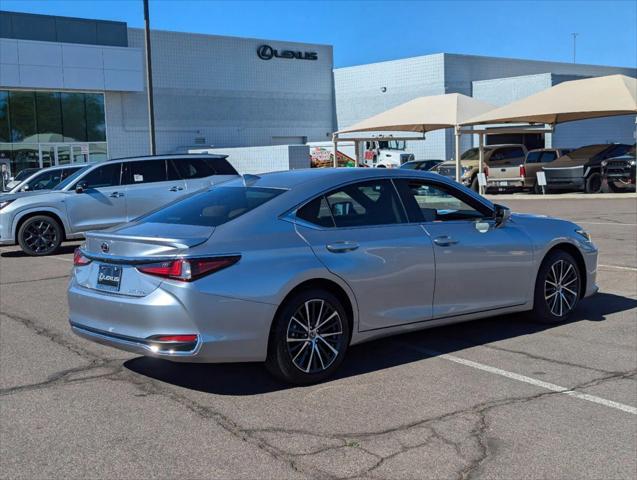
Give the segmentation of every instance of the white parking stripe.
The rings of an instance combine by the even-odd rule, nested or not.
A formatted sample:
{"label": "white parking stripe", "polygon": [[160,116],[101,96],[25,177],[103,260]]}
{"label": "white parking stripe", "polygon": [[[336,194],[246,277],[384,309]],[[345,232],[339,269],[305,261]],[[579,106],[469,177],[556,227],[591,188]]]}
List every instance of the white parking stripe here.
{"label": "white parking stripe", "polygon": [[633,271],[637,271],[637,268],[635,267],[631,267],[612,265],[598,264],[598,267],[601,268],[606,268],[624,270]]}
{"label": "white parking stripe", "polygon": [[458,357],[449,354],[445,354],[424,348],[416,347],[412,345],[401,343],[404,347],[424,353],[433,357],[442,358],[466,366],[498,375],[542,388],[551,391],[565,394],[570,396],[616,409],[632,414],[637,415],[637,408],[617,402],[609,400],[596,396],[579,392],[554,384],[535,379],[530,377],[476,362]]}

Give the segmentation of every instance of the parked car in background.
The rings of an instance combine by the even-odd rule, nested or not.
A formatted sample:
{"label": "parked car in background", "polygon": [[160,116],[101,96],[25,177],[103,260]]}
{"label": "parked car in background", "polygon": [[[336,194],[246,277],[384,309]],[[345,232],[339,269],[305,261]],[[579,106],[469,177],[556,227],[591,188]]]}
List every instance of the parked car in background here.
{"label": "parked car in background", "polygon": [[547,166],[543,167],[546,177],[548,190],[577,190],[589,193],[599,193],[602,188],[602,161],[625,155],[634,147],[627,144],[595,144],[578,148],[559,158]]}
{"label": "parked car in background", "polygon": [[420,170],[425,171],[429,171],[444,162],[444,160],[434,160],[431,159],[427,160],[416,160],[407,162],[403,164],[400,168],[405,169]]}
{"label": "parked car in background", "polygon": [[571,151],[573,149],[557,148],[544,148],[531,150],[527,152],[524,162],[519,165],[503,165],[488,167],[487,172],[487,192],[492,193],[499,191],[522,190],[532,190],[536,193],[541,193],[541,188],[537,183],[537,172],[561,156]]}
{"label": "parked car in background", "polygon": [[411,170],[366,168],[362,169],[306,169],[266,174],[246,181],[236,180],[197,194],[127,224],[105,231],[88,233],[86,243],[75,252],[72,277],[68,289],[69,318],[72,331],[84,338],[142,355],[184,362],[265,362],[270,372],[288,382],[303,385],[322,381],[337,371],[350,345],[398,333],[508,313],[530,311],[536,321],[562,324],[582,298],[596,293],[597,249],[586,232],[573,222],[539,216],[514,214],[438,174]]}
{"label": "parked car in background", "polygon": [[602,177],[607,183],[610,190],[614,192],[623,192],[635,188],[636,182],[636,160],[635,145],[626,155],[607,159],[601,162]]}
{"label": "parked car in background", "polygon": [[3,192],[9,192],[19,184],[25,179],[34,173],[40,170],[39,168],[25,168],[17,173],[14,177],[7,179],[9,180],[5,183]]}
{"label": "parked car in background", "polygon": [[6,194],[25,192],[43,191],[50,190],[68,177],[86,166],[86,164],[79,164],[75,165],[55,166],[42,169],[26,169],[21,171],[18,175],[22,174],[23,172],[28,171],[27,176],[23,176],[23,180],[14,185]]}
{"label": "parked car in background", "polygon": [[[489,145],[484,147],[484,158],[485,166],[489,168],[513,165],[517,166],[524,162],[527,151],[526,147],[521,144],[504,144],[500,145]],[[479,188],[477,175],[479,168],[479,148],[472,148],[461,154],[461,163],[462,167],[461,178],[461,183],[466,186],[477,192]],[[456,169],[454,160],[450,160],[439,165],[437,171],[438,173],[451,179],[455,180]]]}
{"label": "parked car in background", "polygon": [[103,229],[129,221],[196,191],[238,177],[237,172],[226,159],[225,155],[206,155],[173,155],[117,159],[86,166],[67,178],[50,191],[29,196],[19,194],[5,195],[0,198],[0,245],[18,244],[27,255],[48,255],[56,251],[63,240],[82,238],[86,231]]}

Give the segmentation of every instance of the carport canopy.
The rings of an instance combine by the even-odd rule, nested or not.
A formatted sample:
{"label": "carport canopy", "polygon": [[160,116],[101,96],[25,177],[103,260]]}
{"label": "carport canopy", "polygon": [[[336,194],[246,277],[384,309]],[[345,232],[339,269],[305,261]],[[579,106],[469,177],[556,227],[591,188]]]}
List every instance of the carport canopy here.
{"label": "carport canopy", "polygon": [[536,123],[553,125],[565,122],[595,118],[631,114],[637,114],[637,79],[624,75],[617,74],[608,76],[567,81],[542,91],[506,105],[478,115],[470,119],[461,122],[463,126],[473,126],[481,124],[526,123]]}
{"label": "carport canopy", "polygon": [[448,128],[455,128],[455,146],[456,180],[459,180],[460,166],[460,124],[469,119],[494,109],[494,105],[487,103],[459,93],[451,93],[439,95],[419,97],[361,121],[353,125],[338,131],[334,134],[335,143],[340,134],[370,131],[385,131],[425,133],[431,131]]}

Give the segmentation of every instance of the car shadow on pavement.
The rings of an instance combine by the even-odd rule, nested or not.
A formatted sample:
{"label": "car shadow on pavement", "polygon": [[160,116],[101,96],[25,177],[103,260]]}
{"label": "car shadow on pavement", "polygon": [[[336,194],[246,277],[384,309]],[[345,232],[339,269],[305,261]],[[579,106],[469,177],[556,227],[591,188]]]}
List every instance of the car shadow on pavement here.
{"label": "car shadow on pavement", "polygon": [[[56,256],[68,254],[73,254],[78,245],[76,243],[72,245],[64,245],[60,246],[58,250],[54,253],[48,256]],[[28,255],[21,250],[20,249],[0,253],[0,257],[7,258],[19,258],[32,257]]]}
{"label": "car shadow on pavement", "polygon": [[[373,372],[414,362],[441,354],[455,352],[481,345],[526,335],[530,335],[563,325],[555,325],[536,323],[523,314],[500,316],[397,335],[365,343],[350,348],[343,363],[331,381]],[[278,381],[269,375],[261,363],[213,364],[179,363],[148,357],[139,357],[123,363],[125,367],[133,372],[163,382],[193,390],[220,395],[258,395],[293,388],[297,388]],[[637,308],[637,300],[609,293],[600,293],[581,302],[568,323],[592,321],[604,321],[608,315]]]}

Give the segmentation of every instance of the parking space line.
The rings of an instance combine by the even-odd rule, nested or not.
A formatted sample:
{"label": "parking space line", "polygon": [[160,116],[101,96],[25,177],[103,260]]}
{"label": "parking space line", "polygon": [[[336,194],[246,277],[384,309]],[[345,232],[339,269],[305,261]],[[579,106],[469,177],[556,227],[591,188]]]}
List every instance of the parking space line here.
{"label": "parking space line", "polygon": [[401,343],[404,347],[424,353],[432,357],[442,358],[453,362],[459,364],[505,377],[555,392],[560,393],[622,411],[635,415],[637,415],[637,408],[617,402],[609,400],[596,396],[575,391],[565,387],[535,379],[530,377],[476,362],[462,358],[407,344]]}
{"label": "parking space line", "polygon": [[598,268],[606,268],[624,270],[633,271],[637,271],[637,267],[633,267],[621,266],[614,265],[598,264]]}

